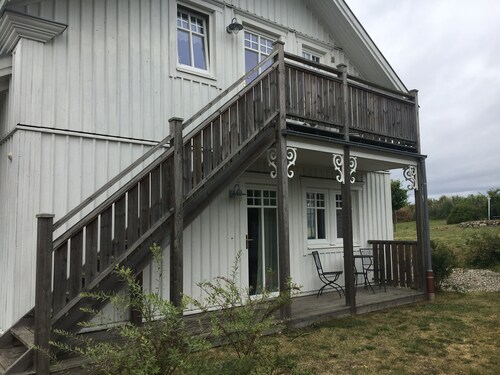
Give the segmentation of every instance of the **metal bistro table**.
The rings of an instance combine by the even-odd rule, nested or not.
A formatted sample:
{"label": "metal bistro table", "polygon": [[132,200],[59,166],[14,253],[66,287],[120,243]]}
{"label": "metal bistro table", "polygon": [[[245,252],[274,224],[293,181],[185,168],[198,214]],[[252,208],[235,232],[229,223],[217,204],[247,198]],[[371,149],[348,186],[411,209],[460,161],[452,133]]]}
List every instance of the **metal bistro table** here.
{"label": "metal bistro table", "polygon": [[[373,293],[375,293],[372,284],[369,279],[368,274],[369,272],[378,273],[379,287],[381,288],[383,280],[383,269],[379,268],[375,269],[373,263],[373,254],[370,250],[366,250],[360,249],[360,254],[353,254],[353,261],[354,273],[356,289],[358,284],[358,276],[362,274],[364,282],[364,287],[366,290],[369,286]],[[358,271],[356,264],[357,259],[361,259],[361,270]],[[386,291],[385,282],[384,284],[384,291]]]}

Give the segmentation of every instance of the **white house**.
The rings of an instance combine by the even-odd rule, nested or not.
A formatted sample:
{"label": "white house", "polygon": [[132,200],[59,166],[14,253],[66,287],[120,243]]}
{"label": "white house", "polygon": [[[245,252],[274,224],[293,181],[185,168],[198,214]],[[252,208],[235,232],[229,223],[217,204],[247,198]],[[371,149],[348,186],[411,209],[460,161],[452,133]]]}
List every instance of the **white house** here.
{"label": "white house", "polygon": [[[146,289],[158,279],[144,260],[152,238],[161,244],[165,253],[161,286],[164,296],[175,301],[181,293],[199,297],[197,282],[228,273],[237,251],[243,250],[240,284],[257,292],[264,285],[276,290],[287,275],[302,286],[301,294],[315,293],[321,285],[310,252],[319,250],[325,268],[345,270],[339,282],[346,287],[348,305],[353,303],[350,267],[353,251],[370,246],[369,240],[392,240],[390,170],[404,168],[415,190],[419,219],[418,251],[407,261],[413,277],[412,286],[424,291],[425,271],[429,266],[426,256],[425,158],[420,152],[417,93],[407,89],[343,0],[177,0],[2,0],[0,7],[0,329],[6,331],[35,306],[37,214],[52,213],[56,224],[50,254],[53,325],[72,315],[82,289],[104,286],[114,264],[128,262],[141,272]],[[105,184],[169,135],[171,127],[183,127],[183,138],[169,138],[85,207],[78,206]],[[245,79],[237,80],[269,56],[273,55]],[[74,217],[65,216],[77,206]],[[198,118],[187,120],[202,109]]]}

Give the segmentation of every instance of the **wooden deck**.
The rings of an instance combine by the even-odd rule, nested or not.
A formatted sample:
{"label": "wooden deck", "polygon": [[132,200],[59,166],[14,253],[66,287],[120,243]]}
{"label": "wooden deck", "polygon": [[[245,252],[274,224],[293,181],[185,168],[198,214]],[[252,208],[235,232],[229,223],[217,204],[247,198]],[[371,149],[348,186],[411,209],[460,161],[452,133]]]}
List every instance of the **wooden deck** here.
{"label": "wooden deck", "polygon": [[[297,297],[292,300],[292,317],[288,323],[288,327],[304,327],[317,322],[326,321],[332,319],[345,317],[351,315],[349,306],[346,306],[345,298],[339,298],[338,292],[329,292],[322,295],[317,298],[316,295],[301,297]],[[384,309],[413,303],[425,300],[426,296],[421,291],[405,288],[401,288],[387,287],[387,293],[382,290],[375,289],[375,294],[370,290],[358,289],[356,296],[356,314],[361,314]]]}
{"label": "wooden deck", "polygon": [[[299,328],[308,326],[319,322],[346,317],[351,315],[350,308],[346,306],[344,297],[340,298],[337,292],[329,292],[323,294],[318,298],[314,295],[293,298],[292,303],[292,318],[287,322],[287,326],[293,328]],[[387,292],[377,289],[375,294],[362,288],[358,289],[356,296],[357,306],[356,314],[362,314],[394,307],[411,304],[417,302],[423,301],[427,298],[422,292],[406,288],[387,287]],[[89,374],[81,367],[84,361],[80,358],[72,358],[63,361],[51,367],[51,374],[71,373],[72,374]],[[197,315],[187,315],[186,320],[191,320],[196,319]],[[103,330],[98,336],[103,339],[106,334]],[[35,374],[35,372],[28,371],[23,374]]]}

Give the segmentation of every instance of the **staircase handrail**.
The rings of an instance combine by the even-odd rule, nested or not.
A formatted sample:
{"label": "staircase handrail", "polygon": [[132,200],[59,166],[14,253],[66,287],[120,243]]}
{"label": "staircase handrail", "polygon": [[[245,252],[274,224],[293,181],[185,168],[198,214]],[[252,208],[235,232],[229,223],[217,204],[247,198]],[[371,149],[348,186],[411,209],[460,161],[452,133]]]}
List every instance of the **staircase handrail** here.
{"label": "staircase handrail", "polygon": [[275,50],[258,64],[246,73],[226,89],[222,92],[210,102],[188,119],[183,122],[183,129],[185,129],[216,103],[233,90],[245,80],[254,73],[258,71],[261,67],[273,59],[279,52]]}
{"label": "staircase handrail", "polygon": [[[168,135],[157,144],[123,170],[74,208],[54,223],[53,229],[56,230],[66,223],[78,213],[81,211],[103,194],[129,173],[163,147],[169,147],[165,145],[173,139],[172,135]],[[200,110],[183,123],[183,129],[190,125],[204,113],[213,106],[250,76],[264,65],[270,61],[277,55],[277,51],[274,51],[262,61],[236,81]]]}

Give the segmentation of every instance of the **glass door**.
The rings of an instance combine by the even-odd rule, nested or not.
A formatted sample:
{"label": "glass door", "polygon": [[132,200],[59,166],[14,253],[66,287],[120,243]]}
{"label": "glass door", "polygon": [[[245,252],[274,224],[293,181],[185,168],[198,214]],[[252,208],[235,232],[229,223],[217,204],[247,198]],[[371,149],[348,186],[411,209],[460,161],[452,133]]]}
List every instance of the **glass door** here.
{"label": "glass door", "polygon": [[253,295],[261,293],[263,287],[270,291],[277,291],[279,286],[278,271],[278,256],[276,191],[268,190],[263,190],[251,189],[247,191],[248,229],[247,246],[248,250],[249,280],[250,293]]}

